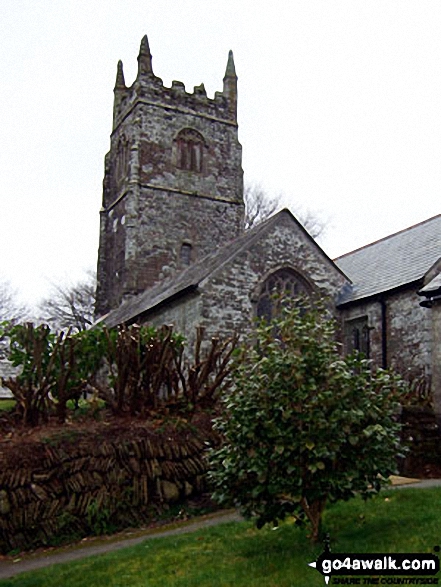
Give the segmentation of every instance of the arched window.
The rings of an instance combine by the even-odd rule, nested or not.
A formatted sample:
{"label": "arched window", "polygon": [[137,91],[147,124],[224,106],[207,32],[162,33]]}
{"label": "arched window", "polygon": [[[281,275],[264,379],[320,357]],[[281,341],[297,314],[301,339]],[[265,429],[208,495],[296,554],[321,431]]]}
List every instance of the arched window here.
{"label": "arched window", "polygon": [[194,129],[187,128],[180,131],[175,140],[176,148],[176,164],[178,168],[189,171],[198,172],[202,172],[203,168],[203,154],[205,146],[205,142],[203,136]]}
{"label": "arched window", "polygon": [[124,135],[119,139],[116,151],[116,161],[115,170],[116,178],[117,182],[121,181],[127,174],[128,165],[129,159],[129,145],[128,141]]}
{"label": "arched window", "polygon": [[288,300],[303,297],[310,297],[312,292],[311,287],[302,277],[290,268],[281,268],[270,275],[264,282],[257,300],[256,313],[258,318],[263,318],[269,321],[277,315],[281,303]]}

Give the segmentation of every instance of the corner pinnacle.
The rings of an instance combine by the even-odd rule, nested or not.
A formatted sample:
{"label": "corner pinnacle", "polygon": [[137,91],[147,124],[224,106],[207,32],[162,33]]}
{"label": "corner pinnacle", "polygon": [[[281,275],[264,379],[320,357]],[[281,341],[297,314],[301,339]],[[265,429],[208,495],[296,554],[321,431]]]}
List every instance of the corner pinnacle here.
{"label": "corner pinnacle", "polygon": [[117,73],[115,85],[115,89],[126,89],[124,74],[123,69],[123,64],[121,60],[118,61],[117,69]]}
{"label": "corner pinnacle", "polygon": [[139,56],[140,55],[147,55],[151,56],[148,39],[147,35],[144,35],[141,41],[140,50]]}
{"label": "corner pinnacle", "polygon": [[224,77],[237,77],[236,74],[234,61],[232,49],[229,52],[227,65],[225,75]]}
{"label": "corner pinnacle", "polygon": [[152,68],[152,57],[147,36],[145,34],[141,41],[139,54],[137,60],[138,58],[138,74],[146,74],[153,73]]}

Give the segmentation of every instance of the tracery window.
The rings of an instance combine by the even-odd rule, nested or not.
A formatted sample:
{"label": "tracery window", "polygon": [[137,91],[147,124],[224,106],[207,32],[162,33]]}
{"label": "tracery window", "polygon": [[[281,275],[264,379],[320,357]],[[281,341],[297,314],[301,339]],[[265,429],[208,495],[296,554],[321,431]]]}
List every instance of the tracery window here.
{"label": "tracery window", "polygon": [[116,162],[115,169],[116,179],[119,183],[127,174],[128,165],[129,159],[129,144],[127,138],[123,136],[119,139],[116,151]]}
{"label": "tracery window", "polygon": [[268,321],[275,317],[279,311],[282,304],[286,301],[301,297],[309,298],[312,292],[310,285],[297,273],[289,268],[282,268],[271,274],[264,282],[257,301],[256,313],[259,318],[263,318]]}
{"label": "tracery window", "polygon": [[176,164],[178,168],[189,171],[202,172],[203,166],[203,153],[205,146],[205,142],[203,136],[197,131],[193,129],[187,128],[181,131],[175,139],[176,147]]}

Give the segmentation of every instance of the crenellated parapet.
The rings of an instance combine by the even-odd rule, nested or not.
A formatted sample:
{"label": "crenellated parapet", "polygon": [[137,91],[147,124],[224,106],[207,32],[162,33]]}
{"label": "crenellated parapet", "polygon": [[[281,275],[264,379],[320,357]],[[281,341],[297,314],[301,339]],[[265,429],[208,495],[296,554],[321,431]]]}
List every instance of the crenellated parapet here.
{"label": "crenellated parapet", "polygon": [[182,82],[174,80],[169,88],[154,74],[147,36],[141,40],[136,78],[130,87],[126,85],[122,62],[118,63],[114,95],[114,113],[109,152],[106,156],[102,207],[100,218],[100,241],[98,267],[97,314],[102,315],[125,300],[137,295],[161,281],[176,274],[242,233],[244,216],[242,150],[238,137],[237,110],[237,79],[232,52],[229,53],[222,89],[210,99],[203,84],[197,85],[189,93]]}
{"label": "crenellated parapet", "polygon": [[142,103],[153,104],[179,112],[197,113],[198,116],[204,116],[215,120],[237,125],[237,79],[232,51],[230,51],[223,83],[223,92],[215,92],[214,98],[208,97],[203,83],[193,88],[193,92],[187,92],[184,83],[179,81],[173,81],[171,87],[165,86],[162,79],[153,74],[152,59],[147,36],[143,36],[138,57],[138,71],[137,76],[133,84],[127,88],[125,83],[122,62],[118,61],[116,81],[114,91],[115,98],[114,103],[113,130],[117,128],[135,106]]}

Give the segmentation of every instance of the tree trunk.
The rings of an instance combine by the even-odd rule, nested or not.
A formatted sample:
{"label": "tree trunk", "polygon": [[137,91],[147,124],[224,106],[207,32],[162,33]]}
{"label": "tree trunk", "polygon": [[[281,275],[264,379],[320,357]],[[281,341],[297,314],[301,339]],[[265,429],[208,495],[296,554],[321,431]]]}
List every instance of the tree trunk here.
{"label": "tree trunk", "polygon": [[326,498],[320,500],[316,500],[309,504],[306,498],[302,497],[301,501],[301,505],[307,517],[311,524],[311,531],[310,538],[313,543],[319,542],[321,535],[321,529],[322,515],[326,502]]}

